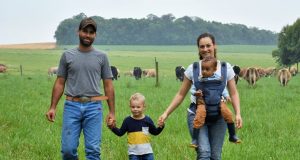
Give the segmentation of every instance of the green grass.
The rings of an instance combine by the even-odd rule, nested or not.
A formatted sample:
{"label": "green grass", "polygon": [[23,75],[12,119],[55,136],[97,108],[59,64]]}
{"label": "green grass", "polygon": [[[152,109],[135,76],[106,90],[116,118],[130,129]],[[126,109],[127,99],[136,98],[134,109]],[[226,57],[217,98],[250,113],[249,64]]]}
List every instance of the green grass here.
{"label": "green grass", "polygon": [[[62,50],[6,50],[2,49],[0,53],[0,62],[9,65],[8,73],[0,74],[0,100],[1,104],[0,111],[0,160],[16,159],[20,160],[37,159],[53,160],[60,159],[60,139],[62,120],[63,99],[59,102],[57,117],[55,123],[49,123],[44,116],[50,104],[51,91],[55,78],[48,78],[46,73],[49,66],[57,65]],[[296,75],[290,82],[287,87],[281,87],[276,77],[263,78],[258,81],[256,87],[251,87],[242,79],[238,85],[241,102],[241,108],[244,125],[237,133],[244,143],[237,145],[228,142],[227,134],[222,153],[223,159],[231,159],[235,160],[244,159],[254,160],[259,159],[289,160],[299,158],[300,138],[300,126],[299,122],[300,102],[299,96],[300,92],[300,76]],[[135,46],[127,46],[128,50],[114,49],[109,50],[108,55],[111,63],[119,67],[123,71],[131,70],[135,65],[144,68],[154,68],[154,56],[159,63],[160,86],[155,88],[155,79],[151,78],[137,81],[130,77],[124,77],[121,73],[121,78],[114,82],[116,94],[116,111],[117,125],[120,126],[122,121],[130,112],[128,105],[128,98],[135,92],[142,92],[146,97],[147,108],[146,112],[155,122],[169,104],[180,86],[180,82],[175,81],[174,69],[176,65],[181,64],[187,67],[191,63],[197,59],[197,52],[188,50],[175,52],[172,51],[173,47],[167,46],[151,46],[155,52],[149,48],[145,51],[135,49]],[[165,130],[158,136],[152,136],[152,144],[156,160],[171,160],[175,159],[186,160],[195,159],[195,152],[188,147],[190,139],[186,123],[186,109],[189,103],[188,96],[176,111],[167,120]],[[237,50],[229,53],[219,51],[218,58],[242,66],[259,66],[264,67],[276,65],[271,56],[271,47],[253,46],[259,50],[247,46],[247,50],[242,52],[245,48],[237,46],[232,46]],[[102,143],[102,159],[109,160],[122,160],[127,159],[127,148],[126,135],[120,138],[116,136],[104,125]],[[82,136],[79,148],[80,159],[84,159],[84,149]],[[20,76],[19,65],[23,66],[23,76]],[[104,102],[104,116],[108,111],[107,106]]]}

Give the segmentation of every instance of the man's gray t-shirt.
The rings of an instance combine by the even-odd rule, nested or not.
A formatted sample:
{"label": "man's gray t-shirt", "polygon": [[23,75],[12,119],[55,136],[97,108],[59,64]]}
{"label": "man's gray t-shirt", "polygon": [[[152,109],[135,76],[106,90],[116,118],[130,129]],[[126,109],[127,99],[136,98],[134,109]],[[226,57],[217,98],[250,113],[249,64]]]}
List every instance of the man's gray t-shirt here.
{"label": "man's gray t-shirt", "polygon": [[57,76],[65,78],[66,82],[65,95],[74,97],[79,96],[97,96],[101,95],[101,85],[100,83],[101,79],[107,79],[112,78],[112,75],[108,60],[107,55],[101,52],[94,49],[88,52],[81,52],[78,47],[64,52],[61,57],[59,66]]}

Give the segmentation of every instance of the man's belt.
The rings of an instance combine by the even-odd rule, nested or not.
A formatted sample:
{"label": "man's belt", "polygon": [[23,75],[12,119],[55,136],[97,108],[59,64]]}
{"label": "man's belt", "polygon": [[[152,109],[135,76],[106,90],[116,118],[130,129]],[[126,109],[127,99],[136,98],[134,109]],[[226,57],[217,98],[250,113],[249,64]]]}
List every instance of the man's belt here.
{"label": "man's belt", "polygon": [[106,100],[109,98],[106,96],[97,96],[89,97],[85,96],[77,97],[66,96],[66,100],[77,102],[85,103],[86,102],[99,101]]}

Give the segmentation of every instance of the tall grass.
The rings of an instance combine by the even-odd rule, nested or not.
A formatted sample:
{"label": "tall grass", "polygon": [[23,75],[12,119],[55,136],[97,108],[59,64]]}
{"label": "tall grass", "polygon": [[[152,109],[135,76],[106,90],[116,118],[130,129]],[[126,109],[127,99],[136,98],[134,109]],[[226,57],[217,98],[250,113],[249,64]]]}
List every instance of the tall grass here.
{"label": "tall grass", "polygon": [[[62,120],[62,113],[63,97],[60,101],[55,123],[49,123],[45,117],[45,113],[48,109],[50,101],[52,86],[56,77],[48,78],[46,74],[47,67],[57,64],[62,50],[0,50],[0,62],[14,66],[22,62],[25,74],[21,77],[18,70],[10,69],[4,74],[0,74],[0,135],[1,139],[0,148],[0,159],[6,160],[15,159],[21,160],[36,159],[55,160],[60,158],[60,139]],[[299,97],[300,78],[298,74],[290,82],[287,87],[281,87],[275,77],[265,78],[260,79],[255,87],[249,87],[245,81],[241,80],[238,85],[241,102],[241,108],[244,125],[242,129],[237,132],[242,140],[242,144],[236,145],[228,142],[228,134],[226,137],[222,153],[223,159],[277,159],[299,159],[300,138]],[[123,71],[130,70],[136,65],[145,68],[153,68],[155,56],[159,63],[160,83],[159,87],[154,87],[156,81],[152,78],[144,78],[138,81],[131,77],[124,77],[121,73],[121,78],[114,82],[116,94],[116,111],[117,125],[120,126],[123,119],[130,114],[128,99],[135,92],[140,92],[145,95],[147,104],[146,113],[156,122],[170,102],[180,86],[180,82],[175,81],[174,69],[176,65],[181,64],[186,66],[197,59],[195,52],[178,52],[174,53],[170,51],[130,51],[112,50],[107,52],[112,64],[116,65]],[[164,131],[158,136],[152,136],[152,145],[154,150],[155,158],[159,160],[171,160],[175,159],[186,160],[195,159],[195,152],[189,148],[190,138],[186,123],[186,109],[189,104],[189,94],[178,109],[168,118]],[[101,157],[105,160],[122,160],[127,159],[127,148],[126,135],[120,138],[115,135],[103,124],[102,152]],[[253,65],[258,66],[272,66],[276,65],[270,54],[261,52],[248,54],[242,53],[223,53],[219,51],[218,55],[220,59],[243,66]],[[80,159],[84,159],[84,147],[83,138],[81,137],[79,152]],[[104,116],[108,111],[107,106],[104,102]],[[254,60],[249,60],[250,56]]]}

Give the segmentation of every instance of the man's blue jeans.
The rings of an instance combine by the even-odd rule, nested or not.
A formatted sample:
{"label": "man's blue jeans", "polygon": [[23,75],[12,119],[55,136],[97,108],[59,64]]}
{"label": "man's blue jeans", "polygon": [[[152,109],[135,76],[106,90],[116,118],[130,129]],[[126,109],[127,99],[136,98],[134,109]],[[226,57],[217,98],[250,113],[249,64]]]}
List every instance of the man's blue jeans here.
{"label": "man's blue jeans", "polygon": [[85,151],[87,160],[100,160],[100,151],[102,128],[102,105],[101,101],[93,102],[89,102],[83,103],[70,101],[66,100],[65,102],[63,115],[62,136],[61,142],[62,144],[62,156],[64,160],[74,160],[78,159],[78,155],[77,150],[79,143],[79,139],[81,131],[83,131],[85,144]]}
{"label": "man's blue jeans", "polygon": [[[227,126],[225,121],[221,116],[221,118],[216,121],[217,122],[209,123],[205,123],[204,126],[199,129],[198,144],[198,148],[196,149],[197,155],[197,160],[219,160],[221,159],[222,147],[224,142],[224,138],[226,133]],[[188,111],[187,119],[188,123],[189,131],[192,137],[193,129],[193,119],[194,121],[195,114]]]}

